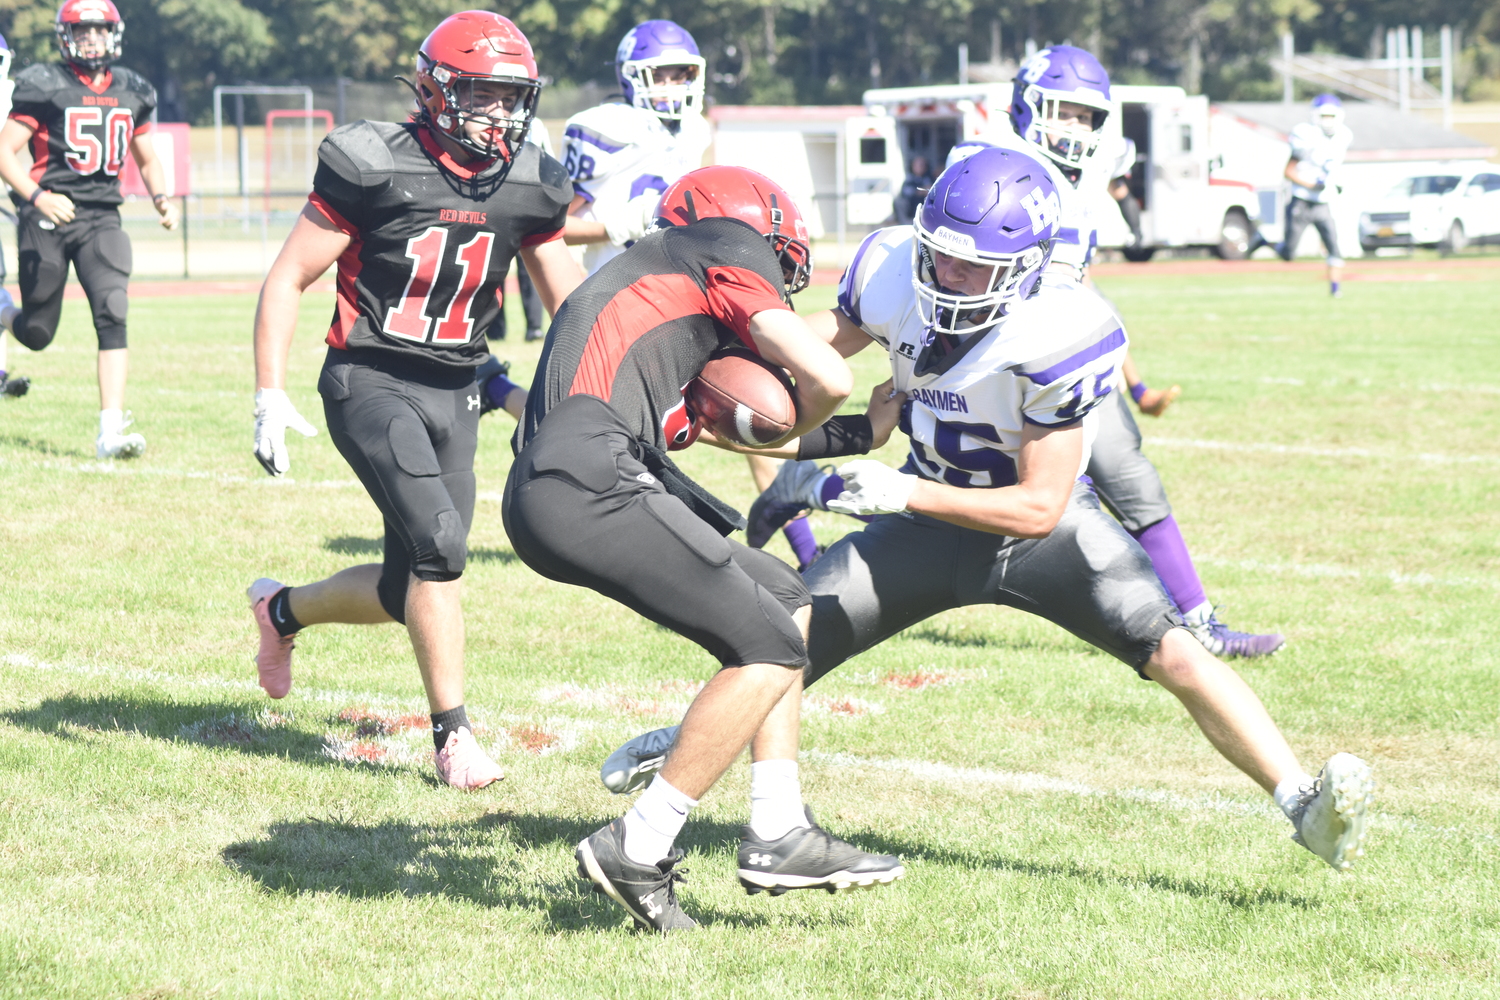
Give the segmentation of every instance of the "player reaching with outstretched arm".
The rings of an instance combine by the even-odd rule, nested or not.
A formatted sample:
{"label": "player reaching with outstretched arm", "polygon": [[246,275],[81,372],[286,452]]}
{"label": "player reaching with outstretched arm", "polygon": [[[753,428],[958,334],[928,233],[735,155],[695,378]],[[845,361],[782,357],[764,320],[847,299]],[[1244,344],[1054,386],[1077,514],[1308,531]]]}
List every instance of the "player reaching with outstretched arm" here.
{"label": "player reaching with outstretched arm", "polygon": [[[874,342],[889,352],[895,387],[906,393],[910,456],[900,471],[871,460],[849,461],[840,470],[845,488],[829,509],[876,518],[863,531],[844,536],[804,575],[814,603],[808,641],[808,684],[872,646],[946,609],[987,604],[1011,606],[1045,618],[1116,657],[1178,698],[1216,750],[1273,796],[1292,823],[1297,841],[1340,871],[1360,856],[1373,785],[1368,764],[1349,754],[1335,754],[1316,780],[1303,769],[1252,689],[1189,633],[1138,542],[1102,510],[1087,480],[1089,426],[1110,392],[1128,342],[1115,312],[1075,281],[1043,274],[1058,227],[1057,192],[1040,163],[1023,153],[989,148],[950,168],[936,181],[913,226],[880,230],[842,280],[839,307],[808,320],[845,357]],[[660,731],[635,738],[614,756],[643,760],[637,749],[664,741]],[[649,768],[637,765],[637,785]]]}
{"label": "player reaching with outstretched arm", "polygon": [[[70,262],[89,300],[97,337],[100,412],[95,454],[101,459],[139,456],[147,444],[142,434],[125,432],[131,422],[123,409],[128,367],[127,288],[132,265],[132,243],[121,227],[118,207],[123,201],[119,178],[127,153],[134,157],[165,229],[177,227],[177,209],[166,194],[164,175],[150,138],[156,106],[155,88],[137,72],[111,65],[121,57],[123,22],[112,0],[65,0],[56,14],[55,28],[64,63],[31,65],[17,76],[9,117],[0,131],[0,177],[9,185],[18,213],[18,266],[22,305],[16,308],[7,291],[0,289],[0,323],[31,351],[45,350],[56,335]],[[16,154],[29,143],[33,164],[23,168]]]}
{"label": "player reaching with outstretched arm", "polygon": [[[1014,84],[1008,129],[957,145],[950,154],[949,167],[978,150],[998,146],[1020,152],[1040,162],[1048,172],[1060,200],[1059,228],[1046,269],[1051,277],[1072,281],[1096,297],[1097,292],[1084,280],[1096,241],[1097,224],[1091,206],[1114,170],[1111,163],[1100,169],[1093,161],[1103,124],[1112,108],[1108,74],[1091,54],[1073,46],[1054,46],[1037,52],[1020,70]],[[1157,470],[1141,451],[1142,436],[1121,393],[1106,395],[1097,419],[1098,432],[1087,471],[1101,500],[1148,553],[1157,572],[1193,634],[1215,655],[1246,658],[1273,654],[1286,643],[1282,635],[1235,632],[1221,622],[1203,587]],[[748,540],[752,546],[762,546],[777,526],[806,508],[821,509],[843,489],[840,481],[808,463],[788,464],[750,510]],[[1172,395],[1150,397],[1127,356],[1121,366],[1123,378],[1145,413],[1160,413]],[[871,235],[856,253],[855,264],[879,239]]]}
{"label": "player reaching with outstretched arm", "polygon": [[596,272],[572,295],[555,318],[515,440],[517,455],[505,490],[504,523],[518,557],[547,578],[596,590],[704,647],[723,666],[694,699],[658,782],[627,813],[578,844],[579,873],[616,901],[643,927],[666,933],[696,926],[676,901],[681,851],[672,846],[690,811],[760,729],[752,751],[752,799],[761,798],[741,846],[741,871],[748,851],[760,859],[753,890],[872,885],[901,877],[899,859],[859,852],[816,826],[802,804],[795,765],[809,596],[801,579],[786,563],[723,537],[744,520],[678,470],[665,451],[691,444],[697,431],[683,391],[718,350],[747,348],[796,378],[797,435],[820,426],[848,395],[852,378],[844,361],[789,308],[789,295],[807,285],[811,263],[805,224],[785,190],[744,167],[709,167],[687,174],[660,199],[662,226]]}
{"label": "player reaching with outstretched arm", "polygon": [[510,260],[520,252],[548,309],[554,312],[583,275],[560,239],[570,191],[561,165],[524,139],[541,88],[530,44],[509,20],[493,13],[468,10],[445,19],[423,42],[416,59],[417,115],[405,124],[358,121],[331,132],[320,147],[313,192],[266,279],[255,321],[256,385],[255,455],[272,476],[289,471],[285,430],[314,433],[285,394],[286,366],[301,294],[337,262],[337,300],[319,384],[329,433],[385,519],[384,563],[354,566],[318,583],[291,588],[271,579],[256,580],[247,593],[261,634],[257,661],[261,686],[275,699],[289,693],[294,636],[301,628],[322,622],[406,624],[431,707],[437,772],[451,786],[477,789],[503,776],[473,738],[463,698],[464,632],[459,593],[475,499],[474,461],[479,417],[497,402],[475,371],[488,358],[485,337]]}

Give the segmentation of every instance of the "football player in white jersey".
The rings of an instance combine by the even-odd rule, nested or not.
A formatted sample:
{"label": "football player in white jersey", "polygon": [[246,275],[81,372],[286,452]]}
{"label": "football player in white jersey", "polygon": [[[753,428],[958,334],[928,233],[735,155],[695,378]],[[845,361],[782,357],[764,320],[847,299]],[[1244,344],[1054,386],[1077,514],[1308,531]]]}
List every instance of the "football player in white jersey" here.
{"label": "football player in white jersey", "polygon": [[[1360,856],[1373,784],[1368,764],[1345,752],[1332,757],[1317,780],[1304,771],[1252,689],[1190,634],[1139,544],[1103,511],[1085,476],[1095,413],[1111,392],[1128,343],[1119,319],[1105,301],[1074,281],[1044,272],[1059,225],[1059,195],[1039,162],[1014,151],[990,148],[943,172],[912,225],[874,233],[842,280],[838,308],[808,319],[845,357],[874,342],[888,350],[896,389],[906,395],[910,455],[900,471],[868,459],[841,466],[842,490],[828,508],[875,519],[862,531],[845,536],[804,574],[813,602],[806,683],[814,682],[849,658],[942,611],[970,605],[1005,604],[1044,617],[1128,664],[1175,695],[1221,754],[1271,794],[1294,825],[1294,839],[1340,871]],[[668,730],[641,735],[617,751],[606,766],[622,787],[647,781],[652,749],[671,739]]]}
{"label": "football player in white jersey", "polygon": [[569,244],[585,244],[584,264],[589,275],[644,234],[655,219],[655,209],[662,193],[688,171],[698,168],[712,137],[703,115],[705,62],[691,34],[670,20],[648,20],[629,30],[618,46],[615,66],[625,103],[605,103],[576,114],[566,122],[562,147],[563,161],[573,181],[575,193],[564,238]]}
{"label": "football player in white jersey", "polygon": [[[1283,176],[1290,184],[1290,197],[1285,212],[1283,239],[1274,249],[1286,261],[1292,260],[1308,224],[1317,229],[1326,250],[1327,277],[1332,298],[1341,298],[1341,281],[1343,265],[1331,201],[1341,191],[1335,179],[1353,141],[1352,131],[1344,123],[1344,110],[1338,97],[1328,92],[1313,98],[1311,120],[1294,126],[1289,136],[1290,154]],[[1268,243],[1258,232],[1250,247],[1250,252]]]}
{"label": "football player in white jersey", "polygon": [[[1020,69],[1013,89],[1009,130],[960,143],[948,153],[949,167],[984,149],[999,147],[1024,153],[1043,164],[1061,202],[1058,238],[1051,244],[1048,278],[1083,283],[1097,240],[1098,220],[1094,213],[1116,168],[1117,155],[1095,165],[1102,126],[1112,107],[1108,74],[1090,53],[1072,46],[1055,46],[1038,52]],[[1247,658],[1273,654],[1286,643],[1282,635],[1237,632],[1220,622],[1195,567],[1155,467],[1141,452],[1142,437],[1122,394],[1105,399],[1097,419],[1097,439],[1087,471],[1105,505],[1144,548],[1191,632],[1215,655]],[[837,478],[825,481],[814,463],[786,465],[749,511],[748,544],[761,547],[779,525],[807,508],[822,509],[838,492]],[[1116,373],[1143,411],[1157,416],[1174,397],[1172,390],[1154,396],[1139,377],[1127,353]],[[856,268],[876,237],[871,236],[855,255]]]}

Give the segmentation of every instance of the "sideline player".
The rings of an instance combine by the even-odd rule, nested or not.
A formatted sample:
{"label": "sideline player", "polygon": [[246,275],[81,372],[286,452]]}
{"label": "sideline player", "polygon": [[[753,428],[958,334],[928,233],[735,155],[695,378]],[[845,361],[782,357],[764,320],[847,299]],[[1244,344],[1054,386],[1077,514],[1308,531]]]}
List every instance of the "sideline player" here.
{"label": "sideline player", "polygon": [[[1343,264],[1331,200],[1341,190],[1332,178],[1343,163],[1353,139],[1352,131],[1344,123],[1344,109],[1337,95],[1323,93],[1314,98],[1311,105],[1311,120],[1294,126],[1289,136],[1290,154],[1283,175],[1292,187],[1285,212],[1282,241],[1273,248],[1283,260],[1291,262],[1308,224],[1316,228],[1325,248],[1328,281],[1332,298],[1340,298]],[[1249,249],[1250,254],[1268,242],[1258,231]]]}
{"label": "sideline player", "polygon": [[[1020,69],[1013,88],[1009,130],[956,146],[949,158],[950,165],[992,144],[1022,152],[1046,165],[1061,202],[1060,232],[1051,249],[1048,275],[1083,283],[1098,238],[1094,196],[1109,180],[1112,162],[1101,173],[1092,159],[1111,105],[1108,74],[1090,53],[1072,46],[1056,46],[1038,52]],[[1142,435],[1121,393],[1113,393],[1103,402],[1097,420],[1098,431],[1087,470],[1101,500],[1146,551],[1191,632],[1215,655],[1246,658],[1273,654],[1286,643],[1282,635],[1237,632],[1222,624],[1208,599],[1155,466],[1141,453]],[[761,546],[779,521],[811,506],[819,510],[842,490],[836,475],[825,479],[818,469],[800,466],[784,469],[750,512],[750,545]],[[1171,389],[1152,397],[1127,355],[1120,367],[1131,394],[1143,411],[1157,416],[1175,396]],[[856,254],[855,263],[877,239],[872,235]]]}
{"label": "sideline player", "polygon": [[[101,459],[142,455],[147,443],[141,433],[125,432],[131,421],[123,409],[128,367],[127,326],[127,285],[132,266],[132,243],[120,224],[118,205],[123,202],[119,178],[128,151],[135,159],[164,229],[177,227],[177,209],[165,193],[164,174],[150,138],[156,106],[155,90],[145,78],[126,68],[111,65],[121,57],[123,21],[112,0],[63,0],[54,24],[63,64],[34,64],[18,74],[8,119],[0,133],[0,177],[9,185],[18,213],[18,266],[22,305],[17,309],[6,292],[0,293],[0,323],[31,351],[44,350],[55,338],[70,262],[89,300],[97,336],[100,408],[95,454]],[[29,170],[21,165],[16,153],[29,143],[33,162]]]}
{"label": "sideline player", "polygon": [[[843,537],[804,575],[813,599],[807,680],[810,684],[851,657],[944,610],[971,605],[1005,604],[1044,617],[1124,662],[1177,697],[1216,749],[1269,793],[1293,823],[1295,840],[1341,871],[1360,856],[1373,784],[1368,765],[1348,753],[1334,755],[1317,780],[1305,773],[1252,689],[1189,634],[1140,545],[1103,511],[1084,477],[1092,415],[1108,397],[1128,340],[1113,309],[1073,281],[1042,273],[1057,228],[1056,192],[1035,161],[1023,153],[990,148],[949,169],[938,179],[914,226],[882,229],[841,282],[839,307],[808,320],[845,357],[874,342],[888,350],[897,389],[907,393],[910,455],[900,472],[868,458],[841,467],[845,489],[829,508],[876,519],[862,531]],[[631,740],[615,757],[664,738],[659,731]]]}
{"label": "sideline player", "polygon": [[[7,289],[0,287],[0,398],[18,398],[29,392],[30,382],[29,377],[11,375],[8,370],[8,328],[3,323],[6,311],[14,308],[14,301]],[[8,78],[13,56],[3,36],[0,36],[0,117],[8,116],[15,83]],[[0,249],[0,283],[7,277],[3,249]],[[6,216],[11,222],[18,222],[17,218],[6,212]]]}
{"label": "sideline player", "polygon": [[646,928],[666,933],[696,926],[676,901],[681,851],[673,846],[689,812],[752,738],[752,815],[739,850],[740,879],[749,891],[866,886],[893,881],[904,873],[898,858],[863,854],[817,827],[802,802],[796,762],[808,595],[802,580],[785,562],[722,537],[744,523],[738,514],[679,471],[664,453],[691,444],[697,431],[682,392],[716,350],[742,346],[793,373],[801,434],[821,426],[848,394],[852,377],[844,361],[789,308],[788,296],[806,286],[812,263],[805,225],[793,201],[772,180],[740,167],[707,167],[684,176],[660,198],[661,226],[591,276],[556,314],[514,443],[517,454],[505,491],[503,515],[516,554],[548,579],[594,589],[706,648],[723,665],[693,701],[659,779],[628,813],[578,844],[579,871]]}
{"label": "sideline player", "polygon": [[428,36],[417,53],[414,91],[420,104],[413,120],[399,124],[361,121],[336,129],[321,144],[313,192],[265,281],[256,318],[256,456],[272,476],[289,471],[285,430],[314,434],[285,393],[286,364],[302,292],[337,261],[338,296],[319,384],[329,433],[385,519],[384,563],[354,566],[318,583],[291,588],[271,579],[256,580],[247,591],[261,635],[257,661],[261,686],[275,699],[289,693],[295,633],[305,626],[324,622],[406,624],[432,712],[437,772],[451,786],[477,789],[503,776],[474,740],[463,698],[464,632],[459,592],[475,498],[473,464],[485,389],[476,384],[476,367],[488,357],[484,334],[498,309],[496,292],[517,250],[527,262],[547,307],[554,310],[583,277],[560,238],[569,192],[562,166],[525,140],[540,84],[530,44],[510,20],[490,12],[469,11],[449,16]]}

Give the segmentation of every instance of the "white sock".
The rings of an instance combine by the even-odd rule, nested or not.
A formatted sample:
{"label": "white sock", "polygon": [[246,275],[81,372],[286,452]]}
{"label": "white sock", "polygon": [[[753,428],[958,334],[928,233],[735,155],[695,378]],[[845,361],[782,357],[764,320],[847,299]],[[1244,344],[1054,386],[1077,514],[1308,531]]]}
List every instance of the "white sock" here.
{"label": "white sock", "polygon": [[1184,612],[1183,616],[1186,624],[1190,627],[1206,624],[1212,615],[1214,610],[1213,606],[1210,602],[1206,601],[1193,609]]}
{"label": "white sock", "polygon": [[698,803],[658,775],[624,818],[624,851],[629,860],[642,865],[654,865],[670,853],[676,837],[685,823],[688,813]]}
{"label": "white sock", "polygon": [[779,840],[792,830],[809,826],[801,796],[797,762],[793,760],[768,760],[751,763],[751,815],[750,826],[757,837],[765,841]]}
{"label": "white sock", "polygon": [[13,304],[0,306],[0,327],[7,331],[13,331],[15,320],[21,310]]}
{"label": "white sock", "polygon": [[1301,793],[1304,788],[1313,788],[1316,779],[1309,774],[1303,773],[1282,780],[1273,791],[1273,798],[1286,816],[1294,822],[1296,821],[1295,813],[1300,803]]}
{"label": "white sock", "polygon": [[105,409],[100,411],[100,434],[118,434],[123,430],[124,420],[123,410],[118,409]]}

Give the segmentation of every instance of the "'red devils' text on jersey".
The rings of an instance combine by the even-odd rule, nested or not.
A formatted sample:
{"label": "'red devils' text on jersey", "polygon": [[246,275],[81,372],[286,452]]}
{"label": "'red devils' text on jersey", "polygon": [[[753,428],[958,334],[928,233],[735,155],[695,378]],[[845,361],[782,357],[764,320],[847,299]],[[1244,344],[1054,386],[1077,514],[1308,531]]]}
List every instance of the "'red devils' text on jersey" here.
{"label": "'red devils' text on jersey", "polygon": [[768,309],[790,309],[782,298],[785,281],[779,261],[764,236],[737,218],[709,217],[685,227],[667,227],[646,235],[626,252],[608,261],[570,295],[554,320],[513,445],[518,453],[530,440],[546,413],[562,399],[581,392],[606,400],[638,438],[662,450],[690,442],[690,423],[682,391],[718,349],[742,345],[759,354],[749,330],[750,317]]}
{"label": "'red devils' text on jersey", "polygon": [[[17,75],[9,117],[33,129],[30,151],[34,160],[29,175],[42,188],[68,196],[74,203],[88,205],[117,205],[123,202],[119,179],[133,135],[146,134],[151,129],[156,107],[156,91],[144,77],[122,66],[106,70],[100,85],[95,87],[66,64],[34,64]],[[21,205],[21,199],[12,191],[12,201]]]}
{"label": "'red devils' text on jersey", "polygon": [[444,367],[476,367],[486,356],[485,333],[498,311],[497,293],[518,249],[560,239],[573,189],[562,165],[530,143],[522,144],[510,163],[500,160],[464,167],[449,157],[420,124],[359,121],[330,132],[321,145],[310,203],[352,239],[337,265],[338,298],[327,341],[331,347]]}

